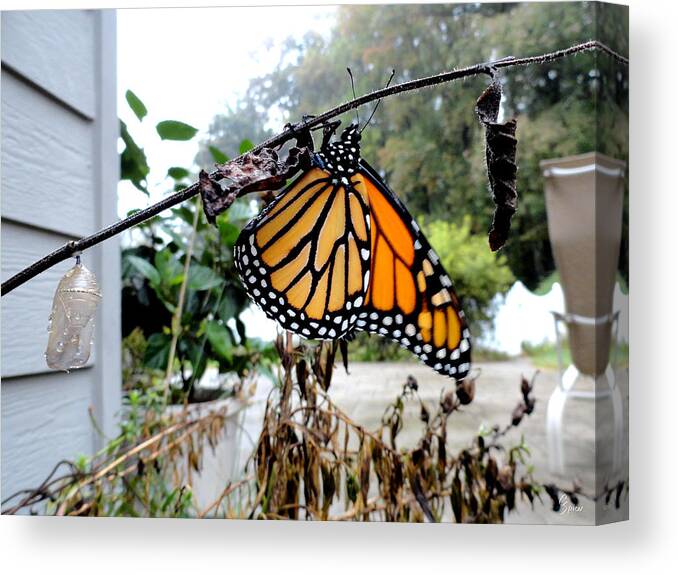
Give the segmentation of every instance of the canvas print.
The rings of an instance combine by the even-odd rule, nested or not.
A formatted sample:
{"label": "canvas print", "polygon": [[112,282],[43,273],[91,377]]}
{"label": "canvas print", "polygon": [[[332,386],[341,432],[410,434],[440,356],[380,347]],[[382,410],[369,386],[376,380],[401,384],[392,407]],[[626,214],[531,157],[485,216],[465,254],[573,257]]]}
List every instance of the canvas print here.
{"label": "canvas print", "polygon": [[534,2],[83,10],[6,11],[2,17],[2,513],[100,517],[595,525],[628,519],[628,285],[628,8],[600,2]]}

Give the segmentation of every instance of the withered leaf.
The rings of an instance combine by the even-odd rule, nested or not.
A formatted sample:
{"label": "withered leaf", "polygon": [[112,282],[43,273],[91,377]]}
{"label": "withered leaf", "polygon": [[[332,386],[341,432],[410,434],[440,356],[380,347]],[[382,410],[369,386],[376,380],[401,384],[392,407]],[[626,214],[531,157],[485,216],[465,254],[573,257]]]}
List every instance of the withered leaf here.
{"label": "withered leaf", "polygon": [[498,476],[498,467],[496,461],[493,457],[489,457],[487,463],[485,471],[485,481],[488,490],[491,494],[497,482]]}
{"label": "withered leaf", "polygon": [[468,377],[461,381],[457,383],[456,394],[459,401],[462,405],[468,405],[473,401],[475,393],[475,381]]}
{"label": "withered leaf", "polygon": [[452,485],[451,496],[450,494],[452,509],[457,523],[462,523],[464,518],[463,511],[464,503],[462,493],[462,486],[461,481],[458,475],[456,475],[453,481]]}
{"label": "withered leaf", "polygon": [[554,512],[559,512],[561,508],[559,497],[559,489],[555,485],[551,484],[546,484],[548,485],[544,485],[544,489],[550,498],[552,503],[552,508]]}
{"label": "withered leaf", "polygon": [[451,391],[446,393],[443,397],[441,401],[441,406],[443,413],[447,415],[451,413],[455,407],[454,395]]}
{"label": "withered leaf", "polygon": [[511,422],[513,426],[519,425],[522,420],[525,413],[525,405],[521,403],[516,406],[516,407],[513,411],[511,417]]}
{"label": "withered leaf", "polygon": [[349,374],[348,363],[348,341],[342,338],[339,342],[339,346],[342,358],[343,365],[345,370],[346,374]]}
{"label": "withered leaf", "polygon": [[425,494],[424,493],[418,475],[415,475],[414,479],[411,483],[412,490],[416,500],[424,514],[430,522],[435,522],[435,518],[432,512]]}
{"label": "withered leaf", "polygon": [[[216,174],[213,179],[203,172],[200,178],[200,191],[203,202],[203,208],[208,221],[213,223],[217,215],[229,208],[236,198],[250,192],[274,190],[279,189],[286,181],[300,170],[307,168],[310,164],[310,153],[308,149],[293,147],[284,161],[280,160],[275,150],[268,148],[247,153],[225,164],[218,165]],[[222,179],[227,181],[223,188],[219,183]]]}
{"label": "withered leaf", "polygon": [[408,375],[405,383],[404,388],[405,391],[409,390],[414,391],[418,391],[418,383],[416,379],[412,375]]}
{"label": "withered leaf", "polygon": [[420,419],[423,423],[428,424],[430,420],[430,416],[429,411],[426,407],[422,401],[421,405],[420,414]]}
{"label": "withered leaf", "polygon": [[621,498],[624,488],[625,483],[622,481],[620,481],[617,486],[615,494],[615,509],[619,509],[621,505]]}
{"label": "withered leaf", "polygon": [[296,370],[297,382],[299,386],[302,398],[306,399],[306,380],[308,375],[308,371],[306,362],[304,359],[300,359],[296,365]]}

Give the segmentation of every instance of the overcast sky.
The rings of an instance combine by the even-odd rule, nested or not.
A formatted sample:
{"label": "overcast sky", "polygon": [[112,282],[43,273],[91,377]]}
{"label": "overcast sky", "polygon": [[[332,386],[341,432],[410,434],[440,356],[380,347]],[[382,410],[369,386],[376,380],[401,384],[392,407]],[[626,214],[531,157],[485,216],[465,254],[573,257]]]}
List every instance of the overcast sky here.
{"label": "overcast sky", "polygon": [[[247,87],[249,79],[270,72],[279,61],[281,42],[289,36],[300,37],[311,29],[324,33],[332,26],[336,8],[331,6],[289,6],[285,7],[250,7],[143,9],[122,9],[117,12],[118,38],[118,112],[139,144],[145,149],[151,169],[149,180],[152,196],[149,200],[128,183],[119,186],[119,215],[124,216],[131,208],[142,208],[150,201],[156,201],[169,189],[170,182],[164,178],[168,168],[174,166],[190,167],[197,149],[197,140],[205,133],[214,115],[224,110],[227,104],[235,104]],[[155,131],[155,123],[168,119],[181,120],[201,130],[192,142],[161,141]],[[148,107],[148,115],[140,125],[128,107],[124,95],[127,89],[134,91]]]}
{"label": "overcast sky", "polygon": [[[271,71],[279,61],[281,44],[288,36],[301,37],[311,29],[324,34],[331,29],[336,8],[330,6],[242,7],[154,9],[122,9],[117,11],[118,37],[118,113],[139,145],[145,149],[151,171],[148,181],[151,194],[149,199],[126,181],[119,186],[119,215],[123,218],[130,209],[143,207],[158,200],[171,189],[172,182],[166,178],[167,169],[172,166],[191,167],[197,150],[197,141],[205,134],[214,115],[235,104],[246,89],[250,79]],[[199,129],[199,134],[190,142],[161,141],[155,130],[156,122],[169,119],[183,121]],[[259,309],[251,307],[241,316],[248,327],[248,335],[270,340],[276,336],[275,323],[267,319]],[[140,124],[127,105],[125,93],[130,88],[146,105],[148,114]]]}

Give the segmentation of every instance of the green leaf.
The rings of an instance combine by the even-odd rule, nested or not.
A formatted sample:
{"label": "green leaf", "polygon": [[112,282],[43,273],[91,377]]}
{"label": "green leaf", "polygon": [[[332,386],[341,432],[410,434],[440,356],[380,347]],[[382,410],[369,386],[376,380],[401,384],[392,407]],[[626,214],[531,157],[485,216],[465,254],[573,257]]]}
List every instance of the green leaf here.
{"label": "green leaf", "polygon": [[141,101],[135,93],[130,90],[127,90],[125,95],[127,102],[129,106],[140,121],[147,115],[147,109],[143,102]]}
{"label": "green leaf", "polygon": [[144,364],[151,369],[166,369],[169,358],[169,349],[171,341],[171,337],[169,334],[159,333],[153,333],[148,339],[144,359]]}
{"label": "green leaf", "polygon": [[240,229],[236,226],[228,221],[228,216],[226,212],[217,217],[217,221],[221,242],[230,249],[233,248],[240,233]]}
{"label": "green leaf", "polygon": [[181,283],[183,276],[183,266],[170,251],[166,249],[156,252],[154,260],[155,266],[163,283],[169,285],[175,285]]}
{"label": "green leaf", "polygon": [[186,244],[186,238],[175,230],[169,223],[161,222],[159,225],[160,229],[170,237],[177,247],[183,250]]}
{"label": "green leaf", "polygon": [[159,285],[161,280],[160,272],[149,262],[137,256],[129,255],[128,254],[127,259],[134,268],[146,278],[147,278],[152,285]]}
{"label": "green leaf", "polygon": [[150,170],[144,150],[138,146],[130,134],[125,123],[119,120],[120,136],[124,143],[125,147],[120,156],[120,180],[128,180],[138,189],[147,195],[149,195],[146,185],[145,180]]}
{"label": "green leaf", "polygon": [[186,206],[181,207],[172,209],[173,214],[183,220],[187,224],[192,227],[194,218],[194,212]]}
{"label": "green leaf", "polygon": [[229,161],[229,157],[220,150],[214,146],[209,146],[209,151],[213,158],[216,163],[224,164]]}
{"label": "green leaf", "polygon": [[189,269],[189,273],[188,288],[200,291],[209,289],[221,285],[225,281],[210,268],[199,264],[192,264]]}
{"label": "green leaf", "polygon": [[204,351],[204,347],[202,343],[198,343],[190,340],[187,343],[187,354],[192,366],[192,375],[191,377],[193,381],[199,381],[204,373],[207,365],[207,355]]}
{"label": "green leaf", "polygon": [[254,148],[254,144],[248,139],[244,139],[241,143],[240,145],[239,152],[241,155],[246,153],[249,151],[253,148]]}
{"label": "green leaf", "polygon": [[224,359],[231,361],[233,357],[231,334],[227,328],[221,324],[215,321],[208,321],[206,328],[206,332],[207,338],[211,345],[214,351]]}
{"label": "green leaf", "polygon": [[225,322],[236,316],[238,312],[238,308],[235,302],[229,297],[227,292],[223,297],[220,303],[218,311],[219,317]]}
{"label": "green leaf", "polygon": [[198,130],[195,128],[185,123],[178,121],[168,120],[159,122],[156,126],[157,133],[158,133],[162,140],[171,140],[184,141],[192,139],[196,134]]}
{"label": "green leaf", "polygon": [[190,173],[188,170],[182,167],[175,167],[177,166],[168,168],[167,175],[175,180],[181,180],[189,177]]}

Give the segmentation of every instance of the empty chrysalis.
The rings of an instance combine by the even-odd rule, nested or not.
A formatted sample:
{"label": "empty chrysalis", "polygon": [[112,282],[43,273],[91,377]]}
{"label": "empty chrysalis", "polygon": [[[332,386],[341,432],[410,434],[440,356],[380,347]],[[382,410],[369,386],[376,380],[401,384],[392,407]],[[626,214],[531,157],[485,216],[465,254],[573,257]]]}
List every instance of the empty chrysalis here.
{"label": "empty chrysalis", "polygon": [[49,337],[45,356],[47,364],[51,369],[67,371],[83,367],[89,360],[95,324],[94,317],[101,295],[95,275],[82,264],[78,255],[75,264],[60,280],[54,298],[48,326]]}

